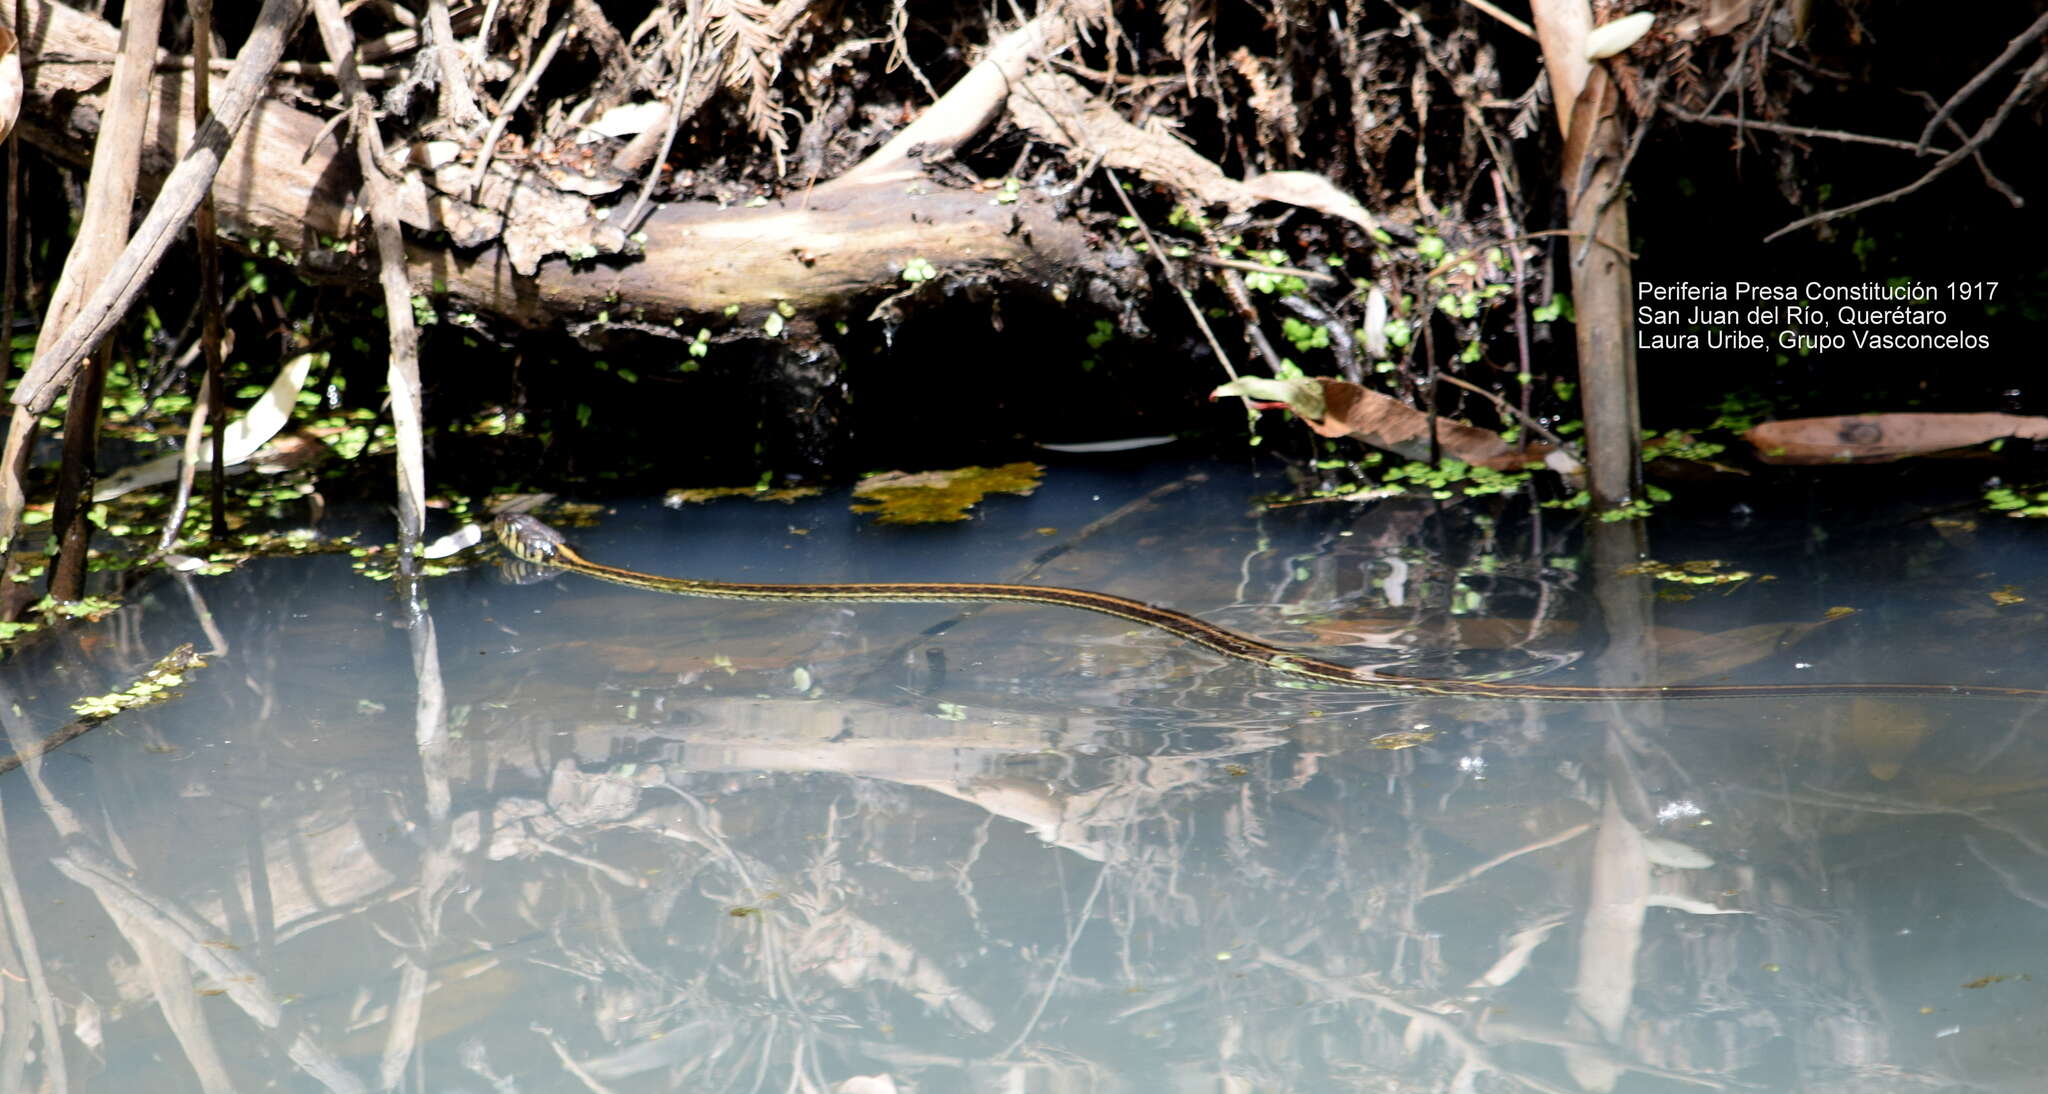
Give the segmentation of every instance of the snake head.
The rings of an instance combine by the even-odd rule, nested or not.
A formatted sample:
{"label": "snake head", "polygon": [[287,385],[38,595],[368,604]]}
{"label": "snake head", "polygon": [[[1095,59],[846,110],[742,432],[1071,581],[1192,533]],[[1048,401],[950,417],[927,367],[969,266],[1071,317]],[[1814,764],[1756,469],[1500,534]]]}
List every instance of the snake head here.
{"label": "snake head", "polygon": [[545,564],[552,562],[566,542],[561,534],[537,518],[527,514],[500,514],[494,521],[494,532],[500,544],[516,558],[530,563]]}

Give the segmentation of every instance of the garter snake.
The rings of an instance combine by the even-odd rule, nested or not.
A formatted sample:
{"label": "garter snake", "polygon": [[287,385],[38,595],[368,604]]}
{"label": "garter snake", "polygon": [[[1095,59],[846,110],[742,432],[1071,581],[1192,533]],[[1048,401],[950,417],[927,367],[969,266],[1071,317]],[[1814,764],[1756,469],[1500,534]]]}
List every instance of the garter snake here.
{"label": "garter snake", "polygon": [[842,602],[1016,602],[1060,606],[1108,615],[1152,628],[1231,658],[1250,662],[1284,675],[1355,688],[1419,694],[1529,700],[1582,700],[1751,699],[1838,695],[1973,697],[2048,699],[2048,690],[1991,686],[1902,683],[1592,686],[1394,676],[1352,667],[1291,651],[1176,611],[1109,594],[1066,587],[988,583],[876,583],[786,584],[731,582],[661,576],[594,562],[567,545],[560,533],[529,514],[497,516],[494,527],[497,540],[512,556],[531,564],[552,567],[610,583],[681,596],[733,599]]}

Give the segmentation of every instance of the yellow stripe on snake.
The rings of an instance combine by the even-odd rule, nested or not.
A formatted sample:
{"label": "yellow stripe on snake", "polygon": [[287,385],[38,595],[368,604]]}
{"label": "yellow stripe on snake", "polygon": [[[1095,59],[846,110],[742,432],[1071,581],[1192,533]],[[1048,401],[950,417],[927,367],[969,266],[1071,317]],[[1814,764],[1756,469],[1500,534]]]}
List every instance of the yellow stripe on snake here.
{"label": "yellow stripe on snake", "polygon": [[1059,606],[1104,614],[1149,627],[1235,659],[1249,662],[1283,675],[1353,688],[1415,694],[1529,700],[1771,699],[1801,696],[1854,695],[2048,699],[2048,690],[1965,684],[1885,683],[1718,685],[1589,686],[1395,676],[1347,666],[1282,648],[1178,612],[1106,593],[1064,587],[991,583],[885,583],[785,584],[727,582],[662,576],[596,563],[570,548],[557,531],[530,515],[513,514],[496,517],[495,534],[501,545],[517,559],[621,585],[680,596],[754,600],[846,602],[1016,602]]}

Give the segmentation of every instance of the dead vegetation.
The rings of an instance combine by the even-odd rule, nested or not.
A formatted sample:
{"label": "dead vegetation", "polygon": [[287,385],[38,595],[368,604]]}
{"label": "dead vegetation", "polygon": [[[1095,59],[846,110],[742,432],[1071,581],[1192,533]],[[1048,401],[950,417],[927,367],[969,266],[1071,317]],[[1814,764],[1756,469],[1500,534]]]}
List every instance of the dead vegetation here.
{"label": "dead vegetation", "polygon": [[[143,191],[158,194],[136,243],[75,321],[43,323],[33,365],[15,389],[17,449],[0,486],[0,526],[15,526],[27,430],[131,307],[210,181],[222,236],[312,281],[382,289],[411,532],[428,483],[417,440],[423,382],[406,356],[408,312],[504,341],[537,327],[680,359],[686,346],[740,347],[819,432],[834,429],[827,390],[843,385],[845,339],[951,306],[987,312],[998,328],[1005,296],[1078,303],[1130,335],[1186,344],[1200,362],[1191,391],[1232,375],[1332,371],[1439,419],[1511,432],[1570,416],[1551,381],[1571,375],[1550,337],[1571,266],[1629,254],[1623,199],[1629,168],[1653,131],[1686,124],[1772,164],[1807,228],[1906,194],[1967,160],[2009,201],[2019,198],[1982,157],[1986,145],[2042,87],[2039,19],[1896,134],[1800,125],[1799,105],[1821,85],[1850,79],[1828,56],[1861,41],[1860,7],[1768,0],[1659,0],[1648,34],[1595,61],[1585,56],[1589,30],[1621,24],[1622,4],[1538,2],[1533,26],[1495,3],[1164,0],[1158,6],[1063,0],[1029,13],[735,0],[598,5],[594,0],[436,0],[312,5],[314,35],[300,0],[274,0],[217,28],[235,62],[194,59],[190,11],[168,11],[150,78],[121,71],[118,29],[83,9],[44,1],[23,6],[25,89],[21,134],[60,173],[103,162],[109,140],[139,149]],[[1817,204],[1799,167],[1803,148],[1822,140],[1936,155],[1917,182]],[[1579,287],[1581,358],[1626,344],[1625,264],[1605,271],[1607,302]],[[216,106],[248,102],[246,125],[202,132],[193,116],[196,67],[226,68]],[[132,127],[118,122],[110,79],[148,87],[155,103]],[[1586,419],[1634,435],[1631,380]],[[1598,122],[1599,141],[1580,147],[1562,137],[1577,108]],[[53,269],[30,266],[28,306],[47,305]],[[276,53],[253,48],[252,27],[272,28]],[[63,241],[31,223],[28,249]],[[225,154],[193,153],[235,131]]]}

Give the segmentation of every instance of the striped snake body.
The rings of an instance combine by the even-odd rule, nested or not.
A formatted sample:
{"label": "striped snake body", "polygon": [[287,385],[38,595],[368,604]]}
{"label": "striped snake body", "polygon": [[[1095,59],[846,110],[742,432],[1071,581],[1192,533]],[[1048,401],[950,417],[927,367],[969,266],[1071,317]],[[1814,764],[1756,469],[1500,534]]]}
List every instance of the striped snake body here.
{"label": "striped snake body", "polygon": [[2048,699],[2048,690],[1976,685],[1897,683],[1599,686],[1427,678],[1387,675],[1302,654],[1206,622],[1186,614],[1115,595],[1065,587],[992,583],[872,583],[786,584],[727,582],[662,576],[593,562],[570,547],[556,530],[528,514],[497,516],[494,527],[498,542],[517,559],[615,584],[681,596],[752,600],[847,602],[1014,602],[1061,606],[1111,616],[1158,630],[1233,659],[1246,661],[1283,675],[1351,688],[1416,694],[1526,700],[1610,700],[1753,699],[1841,695],[1923,697]]}

